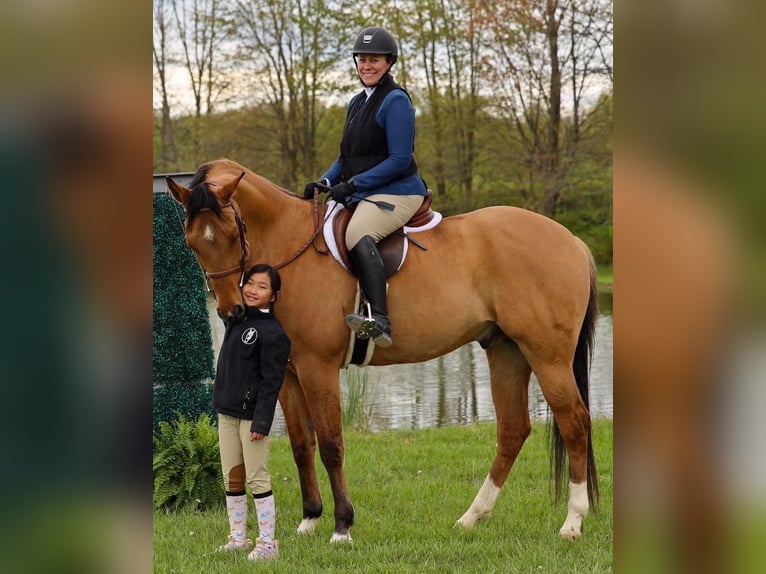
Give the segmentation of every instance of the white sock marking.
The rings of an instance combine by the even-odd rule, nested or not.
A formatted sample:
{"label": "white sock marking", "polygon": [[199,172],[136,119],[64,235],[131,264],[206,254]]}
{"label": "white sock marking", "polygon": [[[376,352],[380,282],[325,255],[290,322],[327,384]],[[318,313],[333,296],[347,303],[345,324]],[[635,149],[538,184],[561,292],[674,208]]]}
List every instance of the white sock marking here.
{"label": "white sock marking", "polygon": [[297,529],[297,534],[307,535],[312,534],[319,519],[317,518],[303,518]]}
{"label": "white sock marking", "polygon": [[342,535],[334,532],[331,538],[330,543],[352,543],[353,541],[351,537],[350,532]]}
{"label": "white sock marking", "polygon": [[589,509],[589,505],[586,482],[578,483],[573,483],[569,481],[569,491],[568,512],[564,523],[560,530],[560,536],[571,539],[578,538],[581,534],[581,526],[583,519],[587,516]]}
{"label": "white sock marking", "polygon": [[456,522],[455,526],[459,525],[465,528],[473,528],[478,520],[489,518],[491,514],[501,489],[493,484],[488,474],[485,480],[469,508],[461,518]]}

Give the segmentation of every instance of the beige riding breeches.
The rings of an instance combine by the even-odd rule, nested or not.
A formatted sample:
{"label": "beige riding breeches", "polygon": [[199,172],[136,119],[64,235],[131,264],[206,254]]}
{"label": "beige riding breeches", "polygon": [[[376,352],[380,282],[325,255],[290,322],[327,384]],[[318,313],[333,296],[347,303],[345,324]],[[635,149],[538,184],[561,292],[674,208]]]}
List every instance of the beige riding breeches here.
{"label": "beige riding breeches", "polygon": [[347,249],[351,250],[363,236],[370,235],[376,243],[401,227],[409,220],[423,203],[424,195],[399,195],[375,194],[368,198],[373,201],[384,201],[395,206],[394,211],[387,211],[367,201],[362,201],[358,203],[348,225],[345,238]]}
{"label": "beige riding breeches", "polygon": [[267,492],[271,490],[271,481],[268,469],[268,461],[270,440],[268,436],[258,440],[250,441],[251,420],[242,419],[218,413],[219,442],[224,484],[227,492],[244,492],[246,483],[253,495]]}

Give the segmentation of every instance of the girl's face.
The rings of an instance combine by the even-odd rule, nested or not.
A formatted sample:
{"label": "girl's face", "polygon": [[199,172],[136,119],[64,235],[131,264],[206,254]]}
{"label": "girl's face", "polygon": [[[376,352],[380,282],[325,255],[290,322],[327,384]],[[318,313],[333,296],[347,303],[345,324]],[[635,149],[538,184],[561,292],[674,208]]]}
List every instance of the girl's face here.
{"label": "girl's face", "polygon": [[261,309],[265,309],[269,308],[270,304],[276,300],[276,296],[273,291],[268,273],[263,272],[261,273],[254,273],[242,287],[242,294],[245,304],[249,307],[255,307]]}
{"label": "girl's face", "polygon": [[377,85],[383,76],[388,70],[390,66],[385,55],[371,54],[359,54],[357,57],[357,68],[360,78],[365,86],[371,87]]}

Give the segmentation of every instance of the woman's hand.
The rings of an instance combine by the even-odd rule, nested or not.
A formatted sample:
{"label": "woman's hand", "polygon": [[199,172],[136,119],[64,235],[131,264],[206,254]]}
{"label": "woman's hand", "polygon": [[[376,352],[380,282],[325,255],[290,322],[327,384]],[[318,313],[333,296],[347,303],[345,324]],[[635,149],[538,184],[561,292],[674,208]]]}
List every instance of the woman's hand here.
{"label": "woman's hand", "polygon": [[250,435],[250,440],[253,441],[263,439],[266,435],[256,432],[251,432]]}
{"label": "woman's hand", "polygon": [[347,197],[355,192],[355,186],[352,179],[348,181],[340,183],[328,189],[333,200],[338,203],[343,203]]}

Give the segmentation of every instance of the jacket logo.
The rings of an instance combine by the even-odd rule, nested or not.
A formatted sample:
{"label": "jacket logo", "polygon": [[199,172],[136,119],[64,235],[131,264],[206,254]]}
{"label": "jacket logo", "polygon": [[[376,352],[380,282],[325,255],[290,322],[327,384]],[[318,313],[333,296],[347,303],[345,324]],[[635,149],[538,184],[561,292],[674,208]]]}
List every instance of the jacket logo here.
{"label": "jacket logo", "polygon": [[258,332],[254,327],[250,327],[243,332],[241,337],[241,341],[245,344],[250,345],[254,344],[258,337]]}

